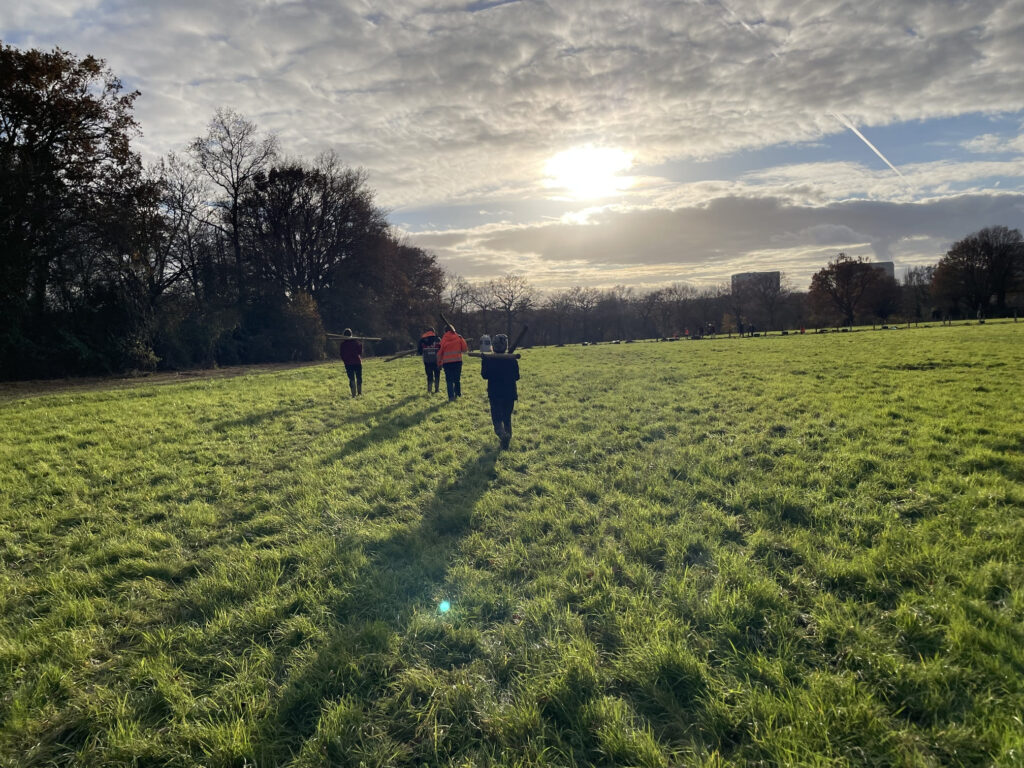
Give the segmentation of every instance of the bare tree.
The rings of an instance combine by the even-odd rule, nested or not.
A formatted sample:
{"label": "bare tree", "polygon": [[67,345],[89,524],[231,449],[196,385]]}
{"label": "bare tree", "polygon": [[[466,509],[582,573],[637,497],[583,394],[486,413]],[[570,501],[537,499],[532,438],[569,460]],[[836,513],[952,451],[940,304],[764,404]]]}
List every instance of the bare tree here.
{"label": "bare tree", "polygon": [[590,326],[590,317],[600,298],[600,294],[595,288],[584,288],[577,286],[567,291],[567,298],[570,306],[579,317],[581,326],[581,340],[589,342]]}
{"label": "bare tree", "polygon": [[918,321],[926,317],[925,311],[931,307],[931,285],[935,270],[934,266],[910,267],[904,276],[903,287],[903,312],[906,318]]}
{"label": "bare tree", "polygon": [[745,289],[753,304],[759,308],[767,322],[766,330],[775,330],[777,313],[790,289],[784,274],[767,272],[753,275],[746,284]]}
{"label": "bare tree", "polygon": [[240,202],[246,189],[257,173],[264,170],[276,156],[278,147],[277,137],[273,134],[260,138],[255,124],[230,108],[219,108],[210,122],[205,136],[197,137],[189,144],[188,150],[200,168],[212,182],[224,192],[225,198],[213,203],[223,210],[226,226],[224,230],[230,241],[234,257],[239,302],[244,301],[244,273],[240,226]]}
{"label": "bare tree", "polygon": [[444,314],[456,321],[460,318],[465,316],[472,302],[473,294],[473,287],[462,277],[450,272],[445,272],[443,277],[444,283],[441,300]]}
{"label": "bare tree", "polygon": [[501,311],[504,315],[506,332],[511,340],[513,337],[513,324],[519,316],[533,307],[536,300],[536,292],[534,288],[524,277],[512,273],[508,273],[496,279],[489,282],[487,286],[494,308]]}
{"label": "bare tree", "polygon": [[193,298],[197,306],[213,296],[214,268],[212,262],[214,250],[211,245],[209,235],[210,229],[207,187],[197,167],[180,156],[171,153],[160,164],[159,170],[162,184],[162,205],[167,226],[167,259],[188,283]]}

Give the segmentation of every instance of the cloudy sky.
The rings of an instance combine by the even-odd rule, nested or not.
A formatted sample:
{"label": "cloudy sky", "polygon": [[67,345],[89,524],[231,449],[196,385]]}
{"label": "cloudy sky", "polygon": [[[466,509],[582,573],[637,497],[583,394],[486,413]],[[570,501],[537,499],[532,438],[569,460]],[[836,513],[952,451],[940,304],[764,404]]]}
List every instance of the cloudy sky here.
{"label": "cloudy sky", "polygon": [[355,0],[0,0],[0,40],[21,47],[60,48],[104,57],[128,87],[142,91],[135,110],[145,134],[136,146],[150,159],[181,148],[202,132],[216,106],[230,106],[279,136],[287,152],[308,157],[333,147],[349,165],[364,167],[394,225],[472,281],[511,271],[524,273],[540,287],[631,285],[641,288],[680,280],[710,286],[741,270],[783,269],[796,287],[805,287],[811,273],[840,251],[908,265],[933,263],[958,238],[992,223],[1024,229],[1024,0],[691,0],[687,1],[465,0],[359,2]]}

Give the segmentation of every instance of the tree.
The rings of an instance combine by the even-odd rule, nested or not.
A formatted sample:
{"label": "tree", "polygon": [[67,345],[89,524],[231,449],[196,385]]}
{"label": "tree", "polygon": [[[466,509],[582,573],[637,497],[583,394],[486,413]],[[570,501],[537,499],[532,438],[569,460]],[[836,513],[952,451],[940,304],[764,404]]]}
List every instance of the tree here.
{"label": "tree", "polygon": [[731,329],[733,326],[742,337],[745,333],[746,327],[749,323],[747,313],[750,302],[750,294],[747,282],[738,282],[734,279],[731,284],[721,285],[721,290],[732,319]]}
{"label": "tree", "polygon": [[572,310],[572,306],[571,297],[568,291],[559,291],[549,295],[544,304],[544,305],[554,322],[555,330],[555,335],[554,340],[556,344],[564,344],[566,340],[565,329],[566,322]]}
{"label": "tree", "polygon": [[443,286],[441,298],[442,313],[446,315],[459,328],[463,328],[463,321],[467,316],[473,301],[474,289],[472,285],[462,277],[449,272],[443,272]]}
{"label": "tree", "polygon": [[231,109],[219,108],[208,125],[207,135],[193,139],[188,149],[198,166],[211,182],[223,191],[225,198],[213,203],[223,211],[224,224],[219,225],[229,240],[234,258],[237,298],[240,303],[245,301],[245,275],[242,242],[240,205],[243,195],[257,174],[266,169],[276,156],[278,143],[274,134],[259,139],[256,125]]}
{"label": "tree", "polygon": [[506,333],[511,341],[513,337],[513,324],[520,315],[533,307],[536,299],[536,292],[532,285],[522,276],[510,272],[496,279],[489,282],[486,289],[491,297],[490,305],[504,314]]}
{"label": "tree", "polygon": [[367,185],[365,172],[345,167],[333,153],[324,153],[310,166],[298,161],[290,161],[256,173],[240,204],[245,240],[250,243],[261,291],[278,291],[288,295],[305,292],[317,300],[329,286],[341,263],[365,249],[370,241],[387,231],[385,213],[374,205],[372,192]]}
{"label": "tree", "polygon": [[789,290],[783,274],[770,272],[756,273],[750,277],[746,286],[746,291],[754,306],[758,308],[766,321],[765,330],[775,330],[777,314]]}
{"label": "tree", "polygon": [[567,293],[566,298],[573,312],[579,317],[581,329],[580,336],[581,341],[590,341],[590,317],[600,298],[599,292],[593,288],[584,288],[577,286],[570,289]]}
{"label": "tree", "polygon": [[935,270],[934,266],[910,267],[904,276],[902,288],[902,300],[903,314],[907,320],[919,321],[927,316],[926,312],[930,310],[931,304],[931,287]]}
{"label": "tree", "polygon": [[970,312],[984,312],[995,298],[996,310],[1005,313],[1007,293],[1015,288],[1024,277],[1024,242],[1020,231],[1002,226],[986,227],[956,242],[936,266],[932,288],[938,298],[949,304],[963,303]]}
{"label": "tree", "polygon": [[856,317],[863,312],[871,290],[876,286],[883,274],[861,257],[853,259],[840,252],[835,259],[812,277],[809,298],[818,315],[822,317],[833,315],[845,325],[852,326]]}
{"label": "tree", "polygon": [[75,370],[105,370],[153,362],[146,337],[148,296],[136,279],[144,275],[160,225],[155,216],[158,184],[144,175],[140,157],[130,149],[130,141],[139,131],[131,110],[139,92],[123,92],[122,85],[101,59],[90,56],[80,58],[60,49],[23,51],[0,44],[0,305],[0,370],[13,375],[61,375]]}
{"label": "tree", "polygon": [[[80,59],[58,48],[50,52],[31,50],[23,52],[11,46],[0,45],[0,212],[0,240],[5,248],[0,268],[0,297],[9,311],[30,306],[37,320],[43,313],[51,296],[60,298],[64,281],[93,277],[91,269],[85,275],[80,268],[98,264],[91,256],[111,242],[113,225],[117,220],[123,191],[130,198],[143,182],[141,160],[130,148],[130,138],[139,132],[131,110],[138,92],[122,93],[122,85],[101,59],[88,56]],[[78,256],[90,261],[72,264]]]}

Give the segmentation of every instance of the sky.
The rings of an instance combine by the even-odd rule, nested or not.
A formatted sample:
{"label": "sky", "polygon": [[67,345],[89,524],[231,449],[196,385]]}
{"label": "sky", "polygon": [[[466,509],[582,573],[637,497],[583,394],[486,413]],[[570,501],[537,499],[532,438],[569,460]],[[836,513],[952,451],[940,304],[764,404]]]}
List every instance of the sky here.
{"label": "sky", "polygon": [[898,278],[907,267],[935,263],[954,241],[988,225],[1024,226],[1024,0],[650,0],[490,0],[419,2],[336,0],[0,0],[0,40],[22,48],[53,48],[103,57],[128,88],[140,90],[135,112],[144,133],[134,146],[151,162],[202,134],[216,107],[231,107],[278,136],[287,154],[309,158],[332,149],[350,166],[362,167],[395,229],[409,242],[436,254],[445,268],[474,282],[513,271],[543,290],[624,285],[641,290],[675,282],[714,287],[735,272],[782,269],[793,288],[805,289],[812,274],[840,252],[895,263]]}

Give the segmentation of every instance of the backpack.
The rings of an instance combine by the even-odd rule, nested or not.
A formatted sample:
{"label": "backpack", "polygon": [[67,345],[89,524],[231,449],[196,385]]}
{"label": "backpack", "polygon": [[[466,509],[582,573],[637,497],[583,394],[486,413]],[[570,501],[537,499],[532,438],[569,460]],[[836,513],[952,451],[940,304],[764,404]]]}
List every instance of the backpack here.
{"label": "backpack", "polygon": [[439,348],[439,342],[437,342],[430,346],[425,346],[423,349],[423,359],[425,363],[436,365]]}

